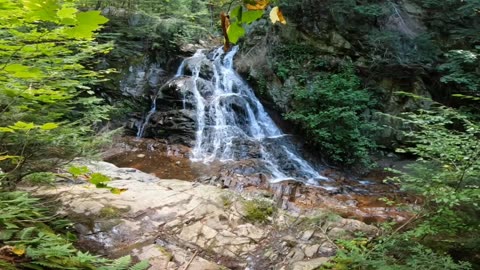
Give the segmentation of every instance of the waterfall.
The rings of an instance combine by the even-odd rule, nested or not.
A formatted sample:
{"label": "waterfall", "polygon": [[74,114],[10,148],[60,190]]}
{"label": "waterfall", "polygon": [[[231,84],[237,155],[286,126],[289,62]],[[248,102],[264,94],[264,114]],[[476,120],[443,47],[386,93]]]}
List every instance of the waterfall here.
{"label": "waterfall", "polygon": [[328,179],[319,174],[312,166],[300,156],[287,136],[277,127],[251,89],[233,69],[233,59],[239,48],[234,46],[231,51],[225,54],[222,47],[206,55],[202,50],[197,51],[193,56],[185,59],[178,70],[176,77],[188,75],[193,82],[189,89],[182,90],[184,98],[183,104],[194,104],[196,127],[195,140],[191,155],[191,160],[208,163],[217,160],[225,162],[246,159],[258,159],[267,170],[271,177],[272,182],[292,179],[314,185],[319,181]]}
{"label": "waterfall", "polygon": [[[146,115],[143,121],[138,123],[137,127],[138,129],[136,136],[137,140],[143,137],[146,128],[153,114],[156,112],[157,106],[156,101],[157,103],[157,95],[155,95],[151,97],[152,101],[151,109],[150,110]],[[185,61],[182,61],[176,72],[175,76],[170,80],[168,81],[162,86],[159,88],[161,89],[165,86],[172,82],[174,79],[179,77],[183,75],[183,70],[185,65]],[[158,85],[158,76],[156,77],[151,77],[149,78],[149,82],[155,82],[156,85]],[[155,69],[154,70],[158,67],[155,67]],[[185,108],[185,103],[184,106]]]}
{"label": "waterfall", "polygon": [[136,136],[138,139],[143,137],[144,132],[147,125],[148,124],[151,117],[155,112],[156,110],[156,96],[153,96],[152,99],[152,103],[150,111],[149,111],[145,117],[144,121],[139,125],[138,130]]}

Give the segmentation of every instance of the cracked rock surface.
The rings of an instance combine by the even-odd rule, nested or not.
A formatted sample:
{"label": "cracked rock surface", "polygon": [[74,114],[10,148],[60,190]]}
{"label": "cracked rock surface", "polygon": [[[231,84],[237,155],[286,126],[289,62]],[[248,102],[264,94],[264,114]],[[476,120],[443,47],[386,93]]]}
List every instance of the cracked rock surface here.
{"label": "cracked rock surface", "polygon": [[377,232],[376,228],[359,221],[337,217],[321,212],[305,214],[288,212],[277,210],[262,224],[249,219],[244,201],[252,198],[245,198],[240,194],[213,186],[179,180],[166,180],[129,168],[119,168],[112,164],[104,162],[88,162],[86,165],[94,172],[99,172],[111,177],[110,186],[128,190],[120,194],[113,194],[107,189],[98,189],[86,182],[63,181],[54,187],[42,187],[28,188],[37,195],[51,196],[59,202],[59,212],[66,215],[75,222],[75,228],[79,235],[80,245],[90,250],[113,257],[131,254],[140,260],[148,260],[151,265],[150,269],[183,269],[188,266],[188,270],[245,269],[314,269],[324,263],[335,254],[337,248],[333,241],[339,238],[349,238],[359,231],[371,236]]}

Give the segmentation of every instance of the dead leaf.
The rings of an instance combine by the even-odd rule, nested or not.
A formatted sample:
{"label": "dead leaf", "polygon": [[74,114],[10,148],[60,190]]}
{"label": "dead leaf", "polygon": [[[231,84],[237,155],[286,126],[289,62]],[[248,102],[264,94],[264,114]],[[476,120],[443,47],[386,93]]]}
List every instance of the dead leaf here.
{"label": "dead leaf", "polygon": [[249,10],[265,10],[265,8],[269,5],[270,1],[271,0],[256,0],[255,3],[256,4],[246,4],[246,8]]}
{"label": "dead leaf", "polygon": [[17,247],[13,247],[12,251],[11,249],[12,253],[13,253],[18,256],[22,256],[24,255],[26,251],[24,247],[20,246],[15,246]]}
{"label": "dead leaf", "polygon": [[282,13],[278,7],[279,6],[272,8],[271,12],[270,13],[270,18],[272,23],[275,24],[277,21],[283,24],[286,24],[286,21]]}

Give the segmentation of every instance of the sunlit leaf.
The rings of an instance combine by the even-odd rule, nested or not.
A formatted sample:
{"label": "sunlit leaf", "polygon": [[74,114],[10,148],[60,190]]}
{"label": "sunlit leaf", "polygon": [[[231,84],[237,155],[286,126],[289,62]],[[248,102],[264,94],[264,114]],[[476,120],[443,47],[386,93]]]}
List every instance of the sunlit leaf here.
{"label": "sunlit leaf", "polygon": [[278,7],[273,7],[270,13],[270,18],[272,23],[276,23],[277,21],[283,24],[286,24],[286,21],[282,13],[279,9]]}
{"label": "sunlit leaf", "polygon": [[73,19],[75,18],[75,14],[76,14],[78,10],[75,8],[68,7],[64,7],[56,12],[59,18],[64,19],[68,18]]}
{"label": "sunlit leaf", "polygon": [[247,9],[250,10],[265,10],[265,8],[269,5],[270,1],[271,0],[257,0],[253,2],[255,3],[253,4],[246,4]]}
{"label": "sunlit leaf", "polygon": [[85,166],[71,166],[67,171],[75,177],[77,177],[84,174],[88,173],[91,171]]}
{"label": "sunlit leaf", "polygon": [[242,19],[242,23],[250,24],[251,23],[261,18],[264,13],[264,11],[262,10],[256,10],[254,11],[249,11],[243,12]]}
{"label": "sunlit leaf", "polygon": [[33,20],[38,20],[51,21],[53,22],[57,20],[57,16],[56,12],[59,8],[59,1],[53,0],[41,0],[43,1],[35,0],[22,0],[24,7],[29,13],[30,18]]}
{"label": "sunlit leaf", "polygon": [[237,22],[241,22],[242,20],[242,6],[237,6],[237,7],[233,9],[230,13],[230,18],[236,18]]}
{"label": "sunlit leaf", "polygon": [[88,11],[86,12],[81,12],[76,14],[77,23],[74,27],[66,31],[70,37],[80,39],[84,38],[88,39],[93,37],[93,32],[99,29],[102,24],[108,22],[108,19],[100,14],[100,11]]}
{"label": "sunlit leaf", "polygon": [[236,23],[234,23],[229,26],[227,30],[228,36],[231,43],[236,44],[241,37],[245,35],[245,29],[240,25]]}
{"label": "sunlit leaf", "polygon": [[0,127],[0,132],[8,132],[12,133],[15,132],[12,128],[6,127]]}
{"label": "sunlit leaf", "polygon": [[32,129],[36,127],[35,126],[34,123],[26,123],[22,121],[17,121],[13,126],[9,126],[9,128],[16,130],[25,130],[27,131]]}
{"label": "sunlit leaf", "polygon": [[6,160],[9,159],[16,160],[20,159],[20,156],[3,155],[2,155],[0,157],[0,161]]}
{"label": "sunlit leaf", "polygon": [[41,126],[40,125],[40,129],[45,130],[51,130],[57,128],[58,128],[59,125],[55,123],[47,123],[45,124]]}
{"label": "sunlit leaf", "polygon": [[5,66],[4,70],[6,71],[12,76],[19,78],[39,78],[43,76],[43,74],[40,69],[36,68],[32,68],[21,64],[9,64]]}
{"label": "sunlit leaf", "polygon": [[110,189],[111,193],[119,195],[128,190],[129,189],[123,188],[112,188]]}
{"label": "sunlit leaf", "polygon": [[99,173],[93,173],[90,177],[89,182],[95,185],[101,185],[103,188],[104,183],[108,182],[112,179],[111,178],[103,174]]}

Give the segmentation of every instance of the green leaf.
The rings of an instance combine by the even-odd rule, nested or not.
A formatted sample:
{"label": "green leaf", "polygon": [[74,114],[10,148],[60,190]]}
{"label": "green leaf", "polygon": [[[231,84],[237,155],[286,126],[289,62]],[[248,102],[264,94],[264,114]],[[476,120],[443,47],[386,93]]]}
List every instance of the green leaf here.
{"label": "green leaf", "polygon": [[8,132],[13,133],[15,132],[12,128],[6,127],[0,127],[0,132]]}
{"label": "green leaf", "polygon": [[102,183],[109,182],[111,180],[110,177],[107,176],[103,174],[99,173],[93,173],[90,178],[89,182],[95,185],[104,184]]}
{"label": "green leaf", "polygon": [[108,19],[100,14],[100,11],[88,11],[86,12],[81,12],[76,14],[77,23],[75,27],[71,28],[66,31],[67,35],[73,38],[80,39],[88,39],[93,37],[93,32],[101,28],[99,26],[109,21]]}
{"label": "green leaf", "polygon": [[35,20],[51,21],[53,22],[57,21],[57,16],[56,12],[59,8],[59,1],[53,0],[22,0],[24,7],[29,13],[30,19]]}
{"label": "green leaf", "polygon": [[142,261],[130,267],[129,270],[143,270],[148,269],[149,266],[150,268],[150,265],[148,261],[144,260],[145,261]]}
{"label": "green leaf", "polygon": [[21,121],[17,121],[13,126],[9,126],[9,128],[11,128],[15,130],[23,130],[27,131],[32,129],[36,127],[35,126],[34,123],[26,123]]}
{"label": "green leaf", "polygon": [[114,194],[118,195],[123,193],[124,192],[128,190],[129,189],[121,188],[110,188],[111,193]]}
{"label": "green leaf", "polygon": [[14,160],[18,160],[22,157],[18,156],[6,155],[1,155],[0,157],[0,161],[6,160],[9,159],[16,161]]}
{"label": "green leaf", "polygon": [[79,176],[87,173],[91,171],[85,166],[78,166],[80,167],[75,166],[71,166],[67,171],[73,175],[74,177],[78,177]]}
{"label": "green leaf", "polygon": [[236,23],[232,24],[231,24],[227,30],[227,32],[229,39],[231,43],[236,44],[240,38],[244,36],[246,32],[244,28],[240,25]]}
{"label": "green leaf", "polygon": [[19,64],[10,64],[6,66],[4,70],[10,73],[8,74],[17,78],[25,78],[23,79],[32,78],[39,78],[43,77],[43,74],[41,70],[37,68],[33,68]]}
{"label": "green leaf", "polygon": [[79,11],[75,8],[69,7],[62,7],[57,13],[58,17],[61,19],[61,23],[65,25],[75,25],[76,21],[76,13]]}
{"label": "green leaf", "polygon": [[40,129],[45,130],[50,130],[55,129],[59,127],[59,125],[55,123],[45,123],[44,125],[40,126]]}
{"label": "green leaf", "polygon": [[249,11],[243,12],[242,19],[242,23],[250,24],[255,21],[259,19],[263,16],[264,12],[265,11],[260,10],[257,10],[253,11]]}
{"label": "green leaf", "polygon": [[230,17],[231,19],[234,18],[236,19],[236,22],[241,22],[242,20],[242,6],[237,6],[237,7],[233,9],[230,13]]}
{"label": "green leaf", "polygon": [[62,19],[74,19],[78,10],[76,8],[66,7],[62,7],[62,9],[58,10],[57,13],[58,17]]}

